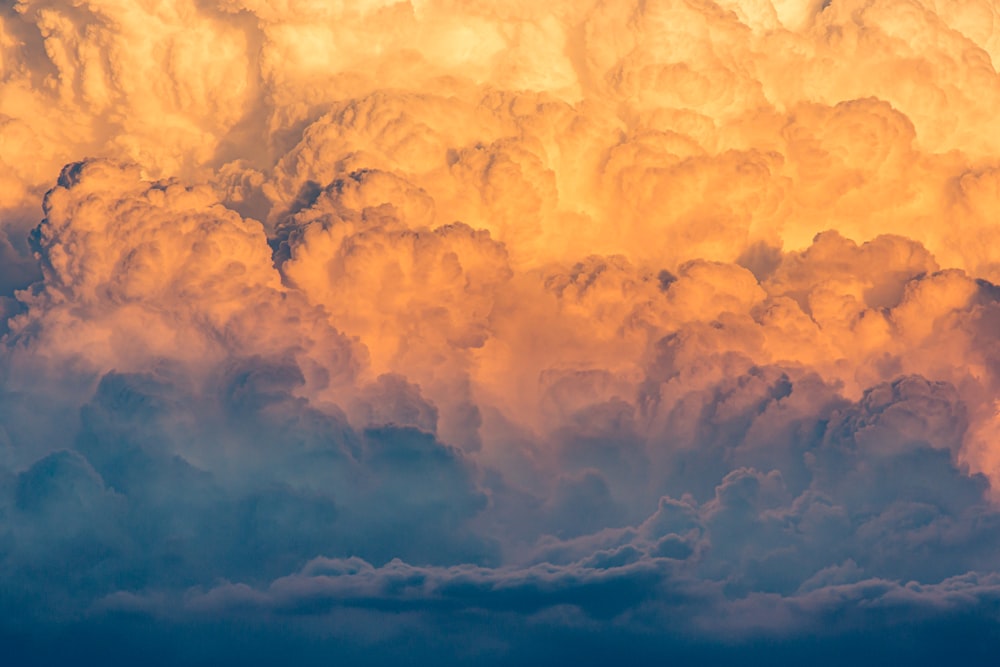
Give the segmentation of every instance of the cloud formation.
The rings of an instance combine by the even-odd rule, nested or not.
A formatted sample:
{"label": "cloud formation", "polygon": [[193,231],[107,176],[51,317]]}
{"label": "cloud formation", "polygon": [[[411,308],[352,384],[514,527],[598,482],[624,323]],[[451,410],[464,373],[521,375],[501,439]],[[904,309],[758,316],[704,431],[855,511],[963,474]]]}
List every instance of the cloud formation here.
{"label": "cloud formation", "polygon": [[[628,646],[635,656],[796,659],[829,649],[871,664],[898,650],[926,663],[956,641],[968,663],[987,662],[997,629],[1000,468],[1000,401],[997,77],[1000,5],[990,0],[743,1],[419,2],[21,0],[3,2],[0,23],[0,604],[0,643],[22,664],[62,664],[52,639],[73,639],[87,658],[125,665],[157,646],[164,662],[269,663],[291,650],[309,665],[333,654],[358,664],[395,664],[408,655],[441,663],[528,664],[571,653],[582,664],[601,662]],[[262,639],[237,651],[241,628],[254,628]]]}

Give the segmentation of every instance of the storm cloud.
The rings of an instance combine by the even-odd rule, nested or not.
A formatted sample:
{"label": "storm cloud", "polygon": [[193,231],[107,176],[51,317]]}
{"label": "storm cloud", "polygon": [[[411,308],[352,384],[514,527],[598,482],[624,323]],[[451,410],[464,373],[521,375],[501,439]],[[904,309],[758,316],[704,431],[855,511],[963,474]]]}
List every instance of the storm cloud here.
{"label": "storm cloud", "polygon": [[1000,641],[1000,393],[1000,129],[997,125],[1000,3],[897,0],[770,1],[422,2],[4,0],[0,28],[0,645],[18,666],[83,660],[105,664],[400,664],[600,664],[632,661],[881,663],[893,656],[919,663],[989,664]]}

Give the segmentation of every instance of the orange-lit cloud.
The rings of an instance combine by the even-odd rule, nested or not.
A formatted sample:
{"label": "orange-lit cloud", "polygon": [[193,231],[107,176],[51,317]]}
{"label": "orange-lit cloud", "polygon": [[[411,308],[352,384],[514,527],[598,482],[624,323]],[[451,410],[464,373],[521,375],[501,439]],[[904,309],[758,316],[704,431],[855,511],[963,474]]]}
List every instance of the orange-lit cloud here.
{"label": "orange-lit cloud", "polygon": [[[880,605],[903,595],[891,581],[926,582],[917,607],[946,597],[946,578],[980,573],[953,586],[986,596],[1000,487],[1000,231],[1000,77],[1000,4],[992,0],[781,0],[530,2],[251,0],[23,0],[4,3],[0,21],[0,454],[0,517],[12,516],[10,571],[29,573],[34,552],[60,553],[65,524],[94,522],[99,549],[118,554],[110,570],[135,573],[131,554],[151,549],[170,565],[100,589],[104,603],[174,614],[249,604],[262,610],[310,597],[399,602],[380,585],[422,576],[418,598],[452,605],[451,581],[464,581],[490,610],[506,584],[528,593],[648,580],[693,582],[691,630],[717,616],[735,633],[754,632],[753,612],[779,596],[762,628],[771,633],[794,608],[820,615],[837,592],[878,580]],[[246,534],[221,538],[213,520],[243,516]],[[242,543],[260,550],[263,570],[232,554]],[[572,602],[546,592],[531,612]],[[932,554],[925,566],[906,562],[907,549]],[[138,515],[157,517],[141,537],[133,531]],[[205,542],[217,568],[194,555]],[[580,614],[600,617],[585,599]]]}

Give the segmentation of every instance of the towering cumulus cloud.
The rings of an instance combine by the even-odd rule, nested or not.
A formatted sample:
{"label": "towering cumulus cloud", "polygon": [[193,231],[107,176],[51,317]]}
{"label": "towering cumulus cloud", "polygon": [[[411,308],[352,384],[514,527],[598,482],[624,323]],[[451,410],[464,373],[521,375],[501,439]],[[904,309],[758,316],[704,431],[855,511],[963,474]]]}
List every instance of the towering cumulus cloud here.
{"label": "towering cumulus cloud", "polygon": [[1,0],[0,45],[0,648],[8,665],[110,664],[560,664],[806,662],[994,664],[1000,636],[1000,377],[1000,3],[996,0],[482,0]]}

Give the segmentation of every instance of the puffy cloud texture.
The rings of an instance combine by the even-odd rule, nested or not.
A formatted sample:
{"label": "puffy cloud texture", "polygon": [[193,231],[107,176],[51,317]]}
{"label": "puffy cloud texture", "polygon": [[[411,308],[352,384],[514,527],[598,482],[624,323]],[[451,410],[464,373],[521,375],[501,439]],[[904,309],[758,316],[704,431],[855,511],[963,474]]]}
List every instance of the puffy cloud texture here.
{"label": "puffy cloud texture", "polygon": [[999,4],[991,0],[781,0],[530,2],[247,0],[3,0],[0,36],[0,647],[15,664],[280,664],[524,664],[700,661],[994,663],[1000,629],[1000,237]]}

